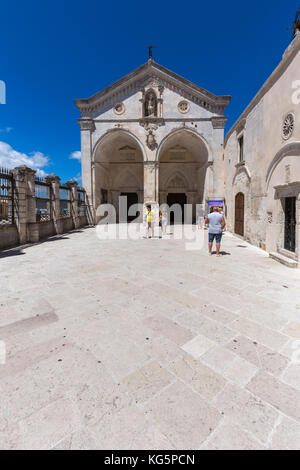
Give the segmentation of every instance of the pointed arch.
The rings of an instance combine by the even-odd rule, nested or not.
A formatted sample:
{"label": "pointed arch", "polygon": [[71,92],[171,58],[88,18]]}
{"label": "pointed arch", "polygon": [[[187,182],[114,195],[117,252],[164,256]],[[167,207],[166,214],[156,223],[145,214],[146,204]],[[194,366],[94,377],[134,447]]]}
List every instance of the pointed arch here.
{"label": "pointed arch", "polygon": [[[188,183],[187,179],[184,174],[180,171],[179,170],[175,170],[168,178],[166,182],[165,187],[168,188],[173,187],[184,188],[188,187]],[[173,185],[170,183],[174,182],[175,180],[175,184]],[[183,183],[181,185],[177,184],[179,183]]]}
{"label": "pointed arch", "polygon": [[244,173],[248,179],[249,184],[251,181],[251,174],[247,166],[245,165],[244,165],[238,168],[237,169],[233,178],[232,185],[232,187],[235,183],[237,176],[241,174],[242,173]]}
{"label": "pointed arch", "polygon": [[140,151],[142,152],[143,160],[144,162],[147,158],[146,157],[146,151],[144,146],[140,140],[139,140],[135,134],[128,130],[126,129],[114,128],[109,130],[99,137],[93,147],[92,152],[92,159],[93,163],[95,160],[95,156],[101,145],[105,143],[108,139],[113,138],[118,136],[131,139],[138,145]]}
{"label": "pointed arch", "polygon": [[300,142],[293,142],[286,145],[278,151],[274,158],[272,160],[268,168],[266,176],[265,189],[265,193],[267,193],[269,188],[269,184],[274,171],[278,165],[285,157],[289,156],[293,156],[300,157]]}
{"label": "pointed arch", "polygon": [[194,145],[195,149],[198,145],[198,149],[203,151],[206,157],[206,163],[212,162],[212,152],[210,147],[206,139],[195,130],[183,127],[181,127],[173,130],[167,135],[163,138],[159,145],[157,149],[156,156],[156,161],[160,161],[161,157],[170,143],[178,137],[178,138],[183,136],[187,137],[191,137],[193,139],[197,138],[199,141],[190,141],[190,145]]}

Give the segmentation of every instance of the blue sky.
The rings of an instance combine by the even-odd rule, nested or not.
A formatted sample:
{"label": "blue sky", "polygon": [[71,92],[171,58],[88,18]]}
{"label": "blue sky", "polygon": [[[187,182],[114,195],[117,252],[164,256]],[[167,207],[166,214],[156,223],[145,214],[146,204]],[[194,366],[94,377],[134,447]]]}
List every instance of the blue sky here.
{"label": "blue sky", "polygon": [[228,130],[279,62],[284,51],[291,39],[291,32],[285,28],[292,25],[299,1],[253,0],[249,4],[236,1],[200,1],[180,2],[175,0],[145,2],[137,1],[124,1],[104,2],[93,0],[52,1],[12,0],[1,4],[0,42],[1,46],[0,79],[6,83],[6,104],[0,104],[0,164],[5,166],[25,163],[46,173],[56,173],[63,181],[80,176],[80,163],[77,152],[71,160],[70,155],[80,150],[80,133],[77,120],[79,113],[73,102],[73,98],[86,98],[112,83],[147,61],[147,46],[151,39],[157,47],[154,51],[154,60],[215,94],[230,94],[234,97],[227,110]]}

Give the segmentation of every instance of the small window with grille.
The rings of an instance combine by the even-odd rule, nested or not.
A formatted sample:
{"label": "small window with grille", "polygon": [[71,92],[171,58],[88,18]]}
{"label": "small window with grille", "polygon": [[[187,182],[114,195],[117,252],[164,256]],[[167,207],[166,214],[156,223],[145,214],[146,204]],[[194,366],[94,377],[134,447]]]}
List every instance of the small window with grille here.
{"label": "small window with grille", "polygon": [[243,135],[238,139],[239,149],[239,163],[244,162],[244,137]]}

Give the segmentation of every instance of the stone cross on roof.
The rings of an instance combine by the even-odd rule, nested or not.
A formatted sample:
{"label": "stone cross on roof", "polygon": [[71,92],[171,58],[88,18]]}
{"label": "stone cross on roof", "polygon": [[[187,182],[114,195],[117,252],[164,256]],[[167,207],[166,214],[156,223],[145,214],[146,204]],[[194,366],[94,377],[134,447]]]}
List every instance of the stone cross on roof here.
{"label": "stone cross on roof", "polygon": [[158,46],[153,46],[152,43],[152,41],[150,41],[150,45],[145,47],[148,48],[149,54],[149,58],[152,58],[152,49],[157,47]]}

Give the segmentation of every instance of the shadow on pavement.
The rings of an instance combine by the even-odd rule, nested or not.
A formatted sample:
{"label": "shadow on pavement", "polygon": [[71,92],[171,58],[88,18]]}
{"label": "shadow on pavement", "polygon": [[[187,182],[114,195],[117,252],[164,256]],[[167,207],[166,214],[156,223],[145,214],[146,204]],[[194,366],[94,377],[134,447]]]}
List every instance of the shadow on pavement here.
{"label": "shadow on pavement", "polygon": [[[231,255],[231,253],[224,251],[220,251],[220,254],[223,256]],[[212,255],[216,254],[216,251],[212,251]]]}
{"label": "shadow on pavement", "polygon": [[2,252],[0,252],[0,258],[12,257],[13,256],[25,255],[25,254],[21,248],[17,248],[19,249],[14,249],[6,250]]}

